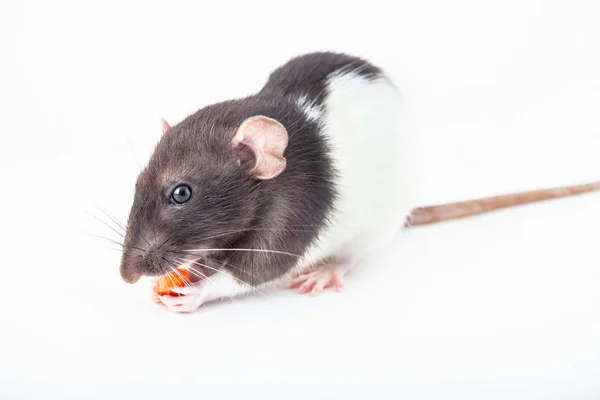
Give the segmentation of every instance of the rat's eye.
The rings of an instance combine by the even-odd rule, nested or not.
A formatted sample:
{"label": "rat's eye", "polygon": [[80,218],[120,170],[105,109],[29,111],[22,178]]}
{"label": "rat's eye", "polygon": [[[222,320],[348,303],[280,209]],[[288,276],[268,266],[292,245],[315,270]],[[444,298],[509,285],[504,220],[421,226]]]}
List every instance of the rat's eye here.
{"label": "rat's eye", "polygon": [[180,185],[174,189],[171,195],[170,202],[176,204],[182,204],[188,201],[191,197],[192,192],[190,187],[186,185]]}

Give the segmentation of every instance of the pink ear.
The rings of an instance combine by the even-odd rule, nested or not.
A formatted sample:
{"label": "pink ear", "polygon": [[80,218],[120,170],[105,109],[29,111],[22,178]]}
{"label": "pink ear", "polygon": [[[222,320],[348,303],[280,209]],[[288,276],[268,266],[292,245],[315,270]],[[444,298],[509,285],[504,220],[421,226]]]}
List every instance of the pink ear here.
{"label": "pink ear", "polygon": [[163,135],[167,133],[171,128],[171,127],[167,122],[165,119],[161,119],[162,125],[162,133]]}
{"label": "pink ear", "polygon": [[286,164],[286,160],[283,155],[288,143],[288,136],[285,127],[279,122],[265,116],[253,116],[243,121],[233,137],[232,143],[235,149],[246,145],[246,150],[252,152],[250,157],[253,161],[250,166],[249,172],[254,178],[264,180],[274,178],[284,171]]}

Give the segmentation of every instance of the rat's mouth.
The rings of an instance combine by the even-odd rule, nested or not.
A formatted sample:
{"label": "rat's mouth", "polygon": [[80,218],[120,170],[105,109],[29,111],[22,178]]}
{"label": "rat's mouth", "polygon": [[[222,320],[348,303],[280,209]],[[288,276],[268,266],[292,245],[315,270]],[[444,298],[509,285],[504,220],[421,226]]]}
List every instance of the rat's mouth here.
{"label": "rat's mouth", "polygon": [[223,263],[211,257],[214,253],[211,251],[199,251],[195,249],[191,250],[174,249],[174,250],[161,253],[153,253],[145,252],[141,255],[137,254],[131,255],[122,259],[121,268],[121,276],[124,281],[132,284],[137,282],[144,276],[154,278],[158,278],[167,276],[172,272],[179,270],[184,270],[188,272],[190,282],[195,283],[206,279],[210,279],[210,276],[221,271]]}
{"label": "rat's mouth", "polygon": [[184,259],[179,260],[178,269],[182,269],[186,270],[189,274],[189,278],[190,282],[194,283],[208,278],[219,271],[218,269],[219,263],[209,258],[203,256],[203,257],[194,256]]}

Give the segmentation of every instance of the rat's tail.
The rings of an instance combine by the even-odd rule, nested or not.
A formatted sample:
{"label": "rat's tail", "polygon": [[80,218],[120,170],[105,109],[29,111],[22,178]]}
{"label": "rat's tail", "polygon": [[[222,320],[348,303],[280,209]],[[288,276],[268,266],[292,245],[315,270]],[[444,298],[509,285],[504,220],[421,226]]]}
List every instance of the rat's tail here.
{"label": "rat's tail", "polygon": [[424,225],[476,215],[504,208],[552,199],[582,194],[594,191],[600,190],[600,181],[588,184],[541,190],[512,194],[491,197],[468,201],[417,208],[413,210],[405,226],[413,226]]}

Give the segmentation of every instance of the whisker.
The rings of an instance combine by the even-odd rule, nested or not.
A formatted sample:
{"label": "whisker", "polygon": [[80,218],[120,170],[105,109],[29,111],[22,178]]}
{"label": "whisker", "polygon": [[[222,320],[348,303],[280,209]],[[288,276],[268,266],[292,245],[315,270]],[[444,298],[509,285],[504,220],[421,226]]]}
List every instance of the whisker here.
{"label": "whisker", "polygon": [[140,235],[144,241],[149,245],[147,246],[151,246],[150,242],[146,239],[142,233],[140,231]]}
{"label": "whisker", "polygon": [[[204,278],[205,279],[212,283],[215,283],[212,279],[195,268],[191,266],[188,266],[189,269],[195,276]],[[183,262],[187,262],[187,260],[179,258],[178,261]],[[185,283],[185,279],[182,278],[184,277],[180,275],[180,277]],[[238,301],[234,298],[232,297],[230,298],[236,302]],[[187,285],[191,290],[192,286],[191,285]],[[175,272],[179,274],[179,273],[180,272],[176,271]]]}
{"label": "whisker", "polygon": [[[252,273],[232,264],[228,261],[223,261],[223,263],[236,269],[240,271],[248,274],[253,277],[257,277],[257,275],[253,274]],[[186,253],[182,251],[167,251],[167,252],[175,254],[183,255],[187,255],[190,253]],[[181,262],[188,262],[189,260],[181,258],[180,257]]]}
{"label": "whisker", "polygon": [[[177,275],[187,288],[192,289],[192,287],[189,283],[187,279],[179,272],[177,266],[171,261],[164,257],[161,258],[166,261],[168,263],[174,267],[170,269]],[[171,278],[171,280],[175,287],[175,285],[173,281]]]}
{"label": "whisker", "polygon": [[122,247],[124,247],[126,246],[122,243],[113,239],[98,235],[89,233],[83,233],[84,235],[100,239],[104,240],[109,241]]}
{"label": "whisker", "polygon": [[204,249],[184,250],[181,251],[191,253],[202,252],[206,252],[227,251],[231,251],[254,252],[262,252],[269,253],[286,255],[296,257],[303,257],[300,255],[283,251],[263,249],[245,249],[237,248],[221,249],[215,248],[217,249]]}
{"label": "whisker", "polygon": [[[252,289],[257,291],[263,295],[267,296],[264,292],[252,285],[242,280],[237,278],[230,274],[228,274],[230,277],[238,281],[243,284],[252,288]],[[225,274],[224,272],[209,266],[208,265],[192,261],[191,260],[192,263],[209,269],[219,273]]]}
{"label": "whisker", "polygon": [[124,244],[112,239],[97,235],[93,234],[83,233],[88,236],[89,236],[108,241],[114,244],[120,245],[123,249],[127,248],[134,249],[144,252],[146,252],[146,250],[141,248],[129,245],[124,245]]}
{"label": "whisker", "polygon": [[100,207],[98,207],[100,210],[102,212],[110,219],[120,228],[125,232],[126,230],[125,226],[118,221],[115,216]]}
{"label": "whisker", "polygon": [[163,275],[165,276],[171,281],[172,285],[172,287],[176,287],[177,286],[174,281],[172,277],[171,278],[170,274],[165,274],[167,275]]}
{"label": "whisker", "polygon": [[172,238],[168,238],[157,248],[159,249],[166,245]]}
{"label": "whisker", "polygon": [[[196,269],[195,268],[190,266],[189,269],[194,272],[191,273],[193,273],[195,272],[203,277],[209,281],[213,283],[215,282],[209,277]],[[229,297],[229,299],[234,300],[232,301],[237,302],[237,298],[236,300],[235,297]]]}
{"label": "whisker", "polygon": [[[207,279],[212,282],[213,282],[209,277],[196,269],[194,267],[188,266],[188,270],[189,269],[198,277],[206,278]],[[183,263],[187,263],[189,261],[183,258],[176,258],[176,261]]]}
{"label": "whisker", "polygon": [[199,278],[209,279],[208,278],[208,276],[207,276],[193,267],[189,266],[188,267],[189,271],[193,273],[192,274]]}
{"label": "whisker", "polygon": [[[189,266],[188,267],[191,273],[198,277],[201,277],[207,280],[212,283],[214,283],[214,282],[211,278],[196,269],[196,268]],[[178,275],[190,290],[194,290],[192,284],[188,284],[186,279],[181,275],[177,269],[172,270]],[[231,299],[237,302],[236,298],[231,297]],[[180,260],[180,261],[184,262],[187,260],[181,259]],[[203,306],[205,305],[204,302],[200,305]]]}
{"label": "whisker", "polygon": [[91,213],[89,213],[90,215],[96,219],[109,228],[120,236],[124,238],[126,237],[122,234],[122,233],[118,231],[112,226],[97,216]]}
{"label": "whisker", "polygon": [[127,140],[129,145],[130,150],[138,166],[140,173],[142,172],[142,168],[138,158],[137,157],[134,148],[133,144],[129,136],[127,136]]}
{"label": "whisker", "polygon": [[204,241],[232,234],[244,232],[249,231],[278,231],[291,233],[298,232],[312,232],[316,229],[297,229],[275,228],[243,228],[245,229],[233,230],[211,236],[203,238],[198,241]]}
{"label": "whisker", "polygon": [[322,227],[322,225],[316,224],[291,224],[284,228],[272,228],[260,226],[253,226],[236,230],[225,230],[220,233],[216,233],[214,236],[204,237],[196,240],[201,242],[209,239],[226,235],[232,233],[248,231],[254,230],[259,231],[271,231],[294,232],[302,232],[304,231],[309,232],[314,231]]}
{"label": "whisker", "polygon": [[254,274],[250,273],[250,272],[243,269],[232,264],[227,261],[224,261],[225,264],[234,268],[240,271],[248,274],[252,276],[253,277],[257,278],[258,277]]}
{"label": "whisker", "polygon": [[213,283],[215,282],[208,276],[197,270],[196,268],[190,266],[188,267],[197,277],[201,277],[204,278]]}
{"label": "whisker", "polygon": [[[124,234],[115,229],[115,228],[97,216],[89,212],[88,211],[89,214],[108,227],[124,239],[126,239],[125,238]],[[103,213],[122,229],[126,231],[125,227],[113,216],[112,216],[100,207],[98,207]],[[151,246],[148,240],[140,233],[140,235],[144,241],[149,245],[147,246]]]}
{"label": "whisker", "polygon": [[184,286],[191,290],[193,289],[193,287],[189,281],[178,269],[179,268],[174,268],[173,271],[179,278],[184,284]]}
{"label": "whisker", "polygon": [[[108,212],[101,208],[100,208],[102,212],[103,212],[125,232],[127,231],[126,225],[120,222],[112,213]],[[152,245],[149,242],[141,232],[140,231],[140,235],[145,242],[150,246]]]}
{"label": "whisker", "polygon": [[122,249],[112,248],[108,247],[104,247],[103,249],[108,250],[117,251],[121,253],[122,253]]}

